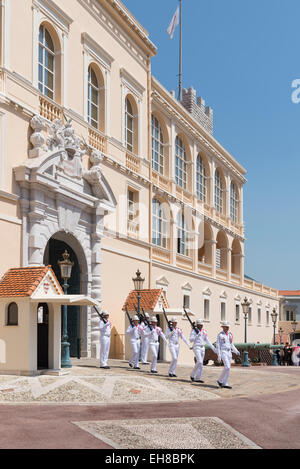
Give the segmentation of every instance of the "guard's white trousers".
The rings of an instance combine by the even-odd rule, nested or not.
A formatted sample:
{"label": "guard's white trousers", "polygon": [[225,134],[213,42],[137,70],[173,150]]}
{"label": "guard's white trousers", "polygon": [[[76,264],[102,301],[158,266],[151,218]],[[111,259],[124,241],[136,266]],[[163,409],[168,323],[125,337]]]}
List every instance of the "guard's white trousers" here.
{"label": "guard's white trousers", "polygon": [[149,342],[149,338],[145,338],[145,336],[142,340],[141,353],[141,361],[144,363],[148,361]]}
{"label": "guard's white trousers", "polygon": [[176,369],[177,365],[179,352],[180,346],[179,344],[175,344],[169,343],[169,348],[171,356],[171,361],[169,369],[169,374],[175,374]]}
{"label": "guard's white trousers", "polygon": [[149,346],[150,346],[151,356],[151,370],[156,371],[157,362],[159,347],[159,343],[150,343]]}
{"label": "guard's white trousers", "polygon": [[140,340],[132,340],[131,343],[132,350],[132,354],[130,360],[129,359],[129,364],[133,365],[134,367],[138,367],[139,362],[140,344]]}
{"label": "guard's white trousers", "polygon": [[100,339],[100,366],[107,366],[108,356],[109,356],[110,344],[110,337],[108,336],[101,336]]}
{"label": "guard's white trousers", "polygon": [[191,374],[191,377],[197,380],[200,380],[202,375],[203,367],[203,362],[205,354],[205,347],[194,347],[193,349],[196,359],[196,363],[193,370]]}
{"label": "guard's white trousers", "polygon": [[224,365],[223,369],[218,381],[222,384],[226,386],[228,383],[229,376],[230,372],[232,357],[232,352],[230,351],[221,351],[221,358]]}

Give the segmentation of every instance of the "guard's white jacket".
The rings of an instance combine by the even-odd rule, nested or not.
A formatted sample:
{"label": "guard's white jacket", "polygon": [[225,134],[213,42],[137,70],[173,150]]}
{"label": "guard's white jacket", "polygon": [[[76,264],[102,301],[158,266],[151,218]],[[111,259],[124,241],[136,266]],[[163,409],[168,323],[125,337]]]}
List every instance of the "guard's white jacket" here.
{"label": "guard's white jacket", "polygon": [[218,334],[216,345],[216,348],[218,357],[221,357],[222,352],[232,352],[238,355],[240,354],[238,350],[236,348],[233,343],[233,337],[231,333],[231,332],[226,333],[223,331]]}
{"label": "guard's white jacket", "polygon": [[149,327],[148,326],[145,330],[144,328],[144,336],[149,338],[149,343],[150,345],[157,344],[159,339],[159,336],[161,336],[164,341],[167,342],[167,340],[165,336],[160,327],[153,326],[153,328],[151,331]]}
{"label": "guard's white jacket", "polygon": [[111,335],[111,325],[110,321],[107,321],[105,324],[101,319],[100,324],[100,337],[110,337]]}
{"label": "guard's white jacket", "polygon": [[205,343],[206,344],[210,347],[212,351],[216,353],[216,349],[215,348],[209,340],[207,334],[206,330],[201,329],[197,335],[196,330],[192,329],[189,340],[193,343],[193,348],[201,348],[205,347]]}
{"label": "guard's white jacket", "polygon": [[168,328],[166,332],[166,338],[168,339],[169,343],[169,345],[178,345],[179,343],[179,339],[181,339],[185,342],[188,347],[189,345],[189,344],[183,333],[182,329],[175,327],[172,332],[169,328]]}
{"label": "guard's white jacket", "polygon": [[130,336],[130,341],[136,341],[140,339],[140,336],[143,331],[143,329],[139,323],[138,325],[133,327],[130,324],[129,327],[127,329],[126,334]]}

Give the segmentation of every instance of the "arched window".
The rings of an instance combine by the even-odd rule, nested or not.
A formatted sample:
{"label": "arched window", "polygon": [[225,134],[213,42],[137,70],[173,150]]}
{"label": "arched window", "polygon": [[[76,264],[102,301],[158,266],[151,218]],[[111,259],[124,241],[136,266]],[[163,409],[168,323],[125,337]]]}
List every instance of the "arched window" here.
{"label": "arched window", "polygon": [[204,161],[201,155],[199,155],[197,159],[196,168],[196,192],[198,199],[205,203],[206,201],[207,188],[206,179],[206,173]]}
{"label": "arched window", "polygon": [[165,217],[164,212],[162,205],[155,197],[152,201],[152,243],[163,248],[167,248],[167,221]]}
{"label": "arched window", "polygon": [[91,65],[88,70],[88,121],[91,126],[99,130],[99,126],[100,120],[99,118],[100,114],[100,92],[99,85],[96,73]]}
{"label": "arched window", "polygon": [[133,153],[134,147],[134,118],[133,109],[130,101],[129,98],[126,98],[125,107],[125,140],[127,150],[128,150]]}
{"label": "arched window", "polygon": [[187,158],[186,153],[185,146],[182,140],[177,136],[176,139],[175,143],[176,159],[176,172],[175,176],[176,184],[182,188],[185,189],[187,188],[187,174],[188,176],[187,167]]}
{"label": "arched window", "polygon": [[189,256],[189,248],[188,244],[189,240],[189,234],[186,223],[183,213],[180,213],[178,216],[177,233],[178,231],[177,249],[177,253],[182,255]]}
{"label": "arched window", "polygon": [[38,86],[41,93],[46,96],[53,100],[55,96],[55,52],[54,43],[50,34],[46,27],[42,24],[39,31],[39,61]]}
{"label": "arched window", "polygon": [[163,175],[164,173],[164,141],[162,129],[160,124],[157,118],[152,114],[152,168],[156,171]]}
{"label": "arched window", "polygon": [[236,185],[232,182],[231,181],[230,192],[230,216],[231,220],[235,223],[237,223],[238,219],[238,194]]}
{"label": "arched window", "polygon": [[216,211],[222,214],[223,212],[223,186],[221,176],[219,170],[216,170],[215,175],[215,207]]}
{"label": "arched window", "polygon": [[13,302],[9,304],[7,310],[7,326],[17,326],[18,324],[18,307],[16,303],[14,302]]}

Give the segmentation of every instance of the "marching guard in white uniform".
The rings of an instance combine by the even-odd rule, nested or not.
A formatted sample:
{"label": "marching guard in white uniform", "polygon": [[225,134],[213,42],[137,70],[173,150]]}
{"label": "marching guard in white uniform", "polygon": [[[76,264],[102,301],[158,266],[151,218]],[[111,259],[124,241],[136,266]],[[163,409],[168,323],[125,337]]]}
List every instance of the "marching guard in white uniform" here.
{"label": "marching guard in white uniform", "polygon": [[169,349],[171,354],[172,360],[170,364],[169,371],[169,377],[176,377],[175,371],[177,366],[179,352],[180,346],[179,341],[181,338],[190,349],[189,343],[183,334],[183,330],[177,327],[177,321],[176,317],[172,317],[170,321],[173,327],[172,331],[168,328],[166,332],[166,337],[168,340]]}
{"label": "marching guard in white uniform", "polygon": [[151,373],[157,373],[156,367],[159,348],[159,335],[166,342],[168,341],[167,340],[165,336],[160,327],[157,327],[157,322],[158,322],[156,317],[152,317],[151,322],[152,328],[148,327],[144,329],[143,333],[145,337],[149,337],[149,343],[151,354]]}
{"label": "marching guard in white uniform", "polygon": [[134,369],[140,369],[139,365],[138,367],[139,362],[140,344],[140,338],[143,331],[142,327],[139,323],[139,318],[135,315],[132,319],[133,323],[132,327],[131,323],[127,329],[126,334],[130,336],[130,340],[132,349],[132,353],[131,357],[129,361],[129,365],[130,367],[134,367]]}
{"label": "marching guard in white uniform", "polygon": [[228,381],[230,372],[232,357],[232,352],[236,354],[236,355],[240,355],[240,352],[236,348],[233,343],[233,337],[229,329],[230,325],[229,322],[224,321],[221,324],[223,331],[219,333],[217,339],[216,348],[219,362],[223,361],[224,368],[217,382],[220,387],[230,389],[233,387],[228,386]]}
{"label": "marching guard in white uniform", "polygon": [[111,324],[109,320],[109,315],[108,311],[103,311],[102,314],[104,321],[101,318],[100,323],[100,368],[107,369],[111,368],[107,365],[110,347],[111,333]]}
{"label": "marching guard in white uniform", "polygon": [[207,332],[203,330],[204,321],[201,319],[196,319],[196,326],[199,331],[199,333],[192,329],[189,340],[193,343],[193,349],[196,359],[196,363],[190,377],[192,381],[196,382],[205,383],[201,379],[203,368],[203,362],[205,354],[205,342],[209,346],[214,353],[216,353],[216,349],[209,340],[207,336]]}
{"label": "marching guard in white uniform", "polygon": [[[149,336],[145,336],[143,332],[142,337],[141,354],[141,358],[142,364],[146,364],[150,363],[148,361],[149,341]],[[148,321],[150,321],[150,315],[147,313],[145,313],[145,316]],[[143,331],[147,329],[147,326],[143,321],[142,326],[144,330]]]}

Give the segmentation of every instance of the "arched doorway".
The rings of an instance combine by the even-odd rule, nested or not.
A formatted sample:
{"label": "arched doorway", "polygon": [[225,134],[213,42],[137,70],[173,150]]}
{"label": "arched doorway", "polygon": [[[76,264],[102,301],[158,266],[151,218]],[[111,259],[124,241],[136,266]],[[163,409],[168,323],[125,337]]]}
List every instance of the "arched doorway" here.
{"label": "arched doorway", "polygon": [[[53,236],[49,241],[46,247],[44,257],[44,265],[51,265],[54,272],[61,286],[63,287],[64,282],[62,278],[58,262],[62,258],[62,256],[66,249],[70,255],[70,260],[75,263],[72,269],[71,277],[68,281],[69,288],[68,289],[68,294],[81,294],[81,283],[80,278],[81,276],[80,267],[77,256],[69,244]],[[81,330],[80,317],[80,306],[68,306],[68,340],[70,344],[70,357],[79,357],[80,355]]]}

